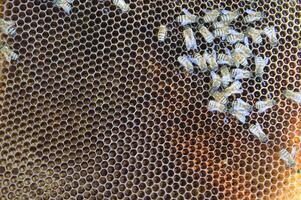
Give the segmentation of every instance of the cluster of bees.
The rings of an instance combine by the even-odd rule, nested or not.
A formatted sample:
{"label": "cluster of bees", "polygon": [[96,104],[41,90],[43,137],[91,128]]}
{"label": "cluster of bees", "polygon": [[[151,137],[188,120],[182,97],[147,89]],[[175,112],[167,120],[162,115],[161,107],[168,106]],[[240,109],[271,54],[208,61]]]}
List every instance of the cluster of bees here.
{"label": "cluster of bees", "polygon": [[[176,17],[176,21],[184,28],[183,33],[186,49],[193,51],[193,55],[180,55],[177,60],[181,66],[183,66],[187,75],[194,73],[195,66],[202,72],[209,71],[212,80],[210,94],[213,99],[208,102],[208,109],[213,112],[225,112],[231,114],[242,123],[246,123],[246,117],[250,115],[254,107],[238,97],[234,102],[229,102],[228,97],[243,93],[241,80],[258,77],[261,78],[264,72],[264,70],[270,59],[259,56],[254,56],[249,46],[249,38],[253,43],[262,44],[264,35],[272,46],[278,45],[278,40],[275,27],[271,26],[266,27],[262,30],[250,27],[242,34],[229,25],[240,16],[240,11],[216,10],[208,10],[204,11],[205,15],[200,17],[191,13],[186,9],[183,9],[183,14]],[[195,52],[198,48],[195,35],[190,25],[197,24],[197,29],[203,38],[208,43],[213,43],[216,37],[232,46],[232,50],[225,48],[223,54],[217,54],[214,50],[210,52],[206,51],[202,56],[199,52]],[[285,148],[280,151],[280,158],[290,167],[294,167],[296,164],[295,160],[297,149],[295,146],[290,154]],[[267,111],[277,104],[276,100],[270,98],[265,100],[257,101],[254,106],[258,113],[263,113]],[[268,142],[268,137],[258,122],[249,126],[250,133],[257,137],[263,143]],[[246,14],[243,18],[243,22],[247,24],[261,20],[266,16],[262,13],[251,10],[246,10]],[[301,104],[301,92],[296,92],[287,90],[282,94],[287,98]],[[168,29],[165,25],[161,25],[158,29],[157,36],[159,42],[164,42],[168,33]],[[245,69],[253,59],[255,63],[255,72]],[[208,29],[206,25],[211,25],[213,32]]]}
{"label": "cluster of bees", "polygon": [[[0,54],[3,56],[0,58],[4,59],[9,62],[13,60],[18,60],[19,57],[18,54],[16,54],[8,44],[3,41],[1,41],[0,44]],[[15,24],[13,21],[8,21],[1,18],[0,19],[0,32],[3,34],[11,36],[15,36],[16,35],[16,31]]]}

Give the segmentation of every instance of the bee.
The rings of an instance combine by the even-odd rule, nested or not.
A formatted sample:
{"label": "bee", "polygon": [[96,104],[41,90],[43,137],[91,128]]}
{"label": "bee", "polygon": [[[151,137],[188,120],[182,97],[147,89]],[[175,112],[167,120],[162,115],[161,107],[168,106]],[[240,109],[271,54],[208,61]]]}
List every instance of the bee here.
{"label": "bee", "polygon": [[8,35],[15,36],[16,34],[15,22],[2,19],[0,19],[0,28],[2,32]]}
{"label": "bee", "polygon": [[269,109],[273,107],[273,106],[277,104],[276,100],[270,99],[263,101],[257,101],[255,104],[255,108],[258,109],[258,113],[260,113],[264,112]]}
{"label": "bee", "polygon": [[181,16],[176,17],[176,22],[180,23],[183,26],[185,26],[189,24],[196,23],[198,22],[199,18],[199,17],[190,13],[187,9],[183,9],[182,11],[184,12],[184,15],[179,15]]}
{"label": "bee", "polygon": [[238,10],[234,11],[222,10],[221,12],[221,16],[219,17],[221,21],[226,22],[231,22],[237,19],[239,15],[240,14]]}
{"label": "bee", "polygon": [[219,10],[215,9],[216,10],[204,10],[205,14],[205,16],[203,18],[204,23],[208,23],[216,21],[216,20],[219,16],[220,14]]}
{"label": "bee", "polygon": [[117,7],[118,7],[124,12],[130,11],[129,10],[130,8],[128,4],[123,0],[112,0],[114,5]]}
{"label": "bee", "polygon": [[164,42],[165,39],[167,34],[167,27],[165,25],[161,25],[158,29],[158,31],[157,35],[158,39],[160,42]]}
{"label": "bee", "polygon": [[190,59],[193,64],[197,65],[202,72],[207,71],[208,69],[207,62],[206,64],[206,59],[201,54],[197,53],[195,53],[193,58]]}
{"label": "bee", "polygon": [[241,65],[245,67],[249,64],[247,58],[248,57],[244,54],[236,50],[232,53],[232,56],[235,66],[238,67]]}
{"label": "bee", "polygon": [[216,22],[213,22],[212,26],[215,30],[216,29],[222,28],[229,25],[229,23],[227,22],[219,21],[214,21]]}
{"label": "bee", "polygon": [[246,116],[247,116],[249,115],[241,111],[237,110],[234,110],[233,108],[229,110],[230,115],[231,114],[238,120],[242,123],[246,123]]}
{"label": "bee", "polygon": [[242,88],[241,90],[242,83],[238,81],[233,82],[229,87],[228,87],[224,90],[226,98],[227,97],[228,97],[232,95],[233,94],[237,94],[238,92],[238,94],[242,93]]}
{"label": "bee", "polygon": [[241,99],[239,97],[237,100],[232,103],[232,106],[234,110],[240,111],[247,114],[250,114],[251,109],[252,111],[252,106],[247,103]]}
{"label": "bee", "polygon": [[250,48],[249,47],[248,39],[246,38],[245,37],[244,42],[246,44],[243,44],[239,43],[235,44],[235,50],[240,52],[244,54],[248,57],[251,57],[252,56],[252,52]]}
{"label": "bee", "polygon": [[212,71],[216,71],[218,67],[218,64],[216,60],[216,52],[214,51],[213,50],[212,54],[208,54],[207,50],[204,54],[204,57],[206,61],[208,64],[210,70]]}
{"label": "bee", "polygon": [[197,45],[195,37],[192,29],[190,28],[185,28],[184,32],[183,30],[183,34],[185,42],[185,43],[187,50],[196,49],[197,49]]}
{"label": "bee", "polygon": [[260,21],[258,20],[264,19],[262,18],[266,16],[263,13],[254,11],[249,9],[245,11],[247,12],[245,13],[249,14],[243,18],[243,21],[246,23],[251,23],[255,21]]}
{"label": "bee", "polygon": [[208,109],[213,112],[214,111],[222,112],[226,112],[227,108],[226,110],[226,106],[221,103],[218,102],[213,100],[210,100],[208,104]]}
{"label": "bee", "polygon": [[263,33],[267,36],[270,43],[274,46],[276,46],[278,43],[278,41],[275,27],[271,26],[269,27],[265,27],[263,31]]}
{"label": "bee", "polygon": [[284,92],[284,96],[287,98],[292,100],[299,104],[301,104],[301,92],[296,92],[289,90],[285,90]]}
{"label": "bee", "polygon": [[241,42],[243,41],[245,36],[244,35],[243,33],[240,33],[232,29],[229,30],[229,34],[226,38],[226,40],[229,44],[233,45],[237,43],[237,42]]}
{"label": "bee", "polygon": [[264,67],[269,63],[269,59],[267,58],[263,58],[259,56],[256,56],[255,59],[255,75],[259,77],[261,77],[263,75],[264,71]]}
{"label": "bee", "polygon": [[6,45],[4,44],[0,44],[0,53],[3,54],[3,55],[8,62],[12,61],[13,60],[17,60],[19,59],[19,55],[14,52],[13,51],[13,50]]}
{"label": "bee", "polygon": [[259,123],[255,123],[257,124],[254,124],[249,127],[249,131],[258,138],[261,142],[265,143],[268,142],[268,138],[267,136],[262,129],[260,124]]}
{"label": "bee", "polygon": [[211,93],[212,96],[215,100],[216,101],[224,105],[228,104],[228,100],[224,93],[225,92],[221,92],[216,91],[212,92]]}
{"label": "bee", "polygon": [[285,149],[281,149],[280,152],[280,157],[285,163],[288,167],[292,168],[296,166],[296,163],[294,159],[290,153]]}
{"label": "bee", "polygon": [[233,80],[231,76],[231,74],[228,68],[224,66],[224,67],[221,68],[221,76],[222,74],[221,81],[223,86],[225,87],[229,85]]}
{"label": "bee", "polygon": [[217,59],[217,63],[223,65],[230,65],[230,66],[234,64],[233,57],[232,59],[231,53],[229,49],[226,49],[226,54],[218,54]]}
{"label": "bee", "polygon": [[236,68],[238,69],[233,69],[232,72],[232,77],[236,80],[238,80],[250,78],[252,77],[252,72],[251,72],[247,70]]}
{"label": "bee", "polygon": [[211,88],[212,91],[214,91],[218,90],[222,83],[222,80],[220,76],[214,72],[213,71],[209,74],[211,74],[212,83]]}
{"label": "bee", "polygon": [[230,28],[229,26],[225,26],[221,28],[219,28],[214,30],[213,33],[215,37],[222,37],[222,40],[225,40],[226,36],[230,34]]}
{"label": "bee", "polygon": [[[67,14],[70,14],[72,9],[72,8],[71,4],[75,1],[73,0],[55,0],[53,1],[54,5],[55,5],[62,8]],[[115,0],[113,0],[114,3]]]}
{"label": "bee", "polygon": [[214,39],[214,35],[204,26],[200,26],[199,29],[198,29],[201,34],[204,38],[207,43],[212,43]]}
{"label": "bee", "polygon": [[255,44],[259,44],[262,43],[262,39],[263,39],[261,35],[264,32],[261,30],[250,27],[246,32],[246,36],[247,34],[252,40]]}
{"label": "bee", "polygon": [[188,72],[189,74],[193,74],[193,71],[194,67],[192,63],[188,57],[186,56],[179,56],[177,60],[178,60],[179,63],[183,66],[184,66],[184,67],[187,73]]}

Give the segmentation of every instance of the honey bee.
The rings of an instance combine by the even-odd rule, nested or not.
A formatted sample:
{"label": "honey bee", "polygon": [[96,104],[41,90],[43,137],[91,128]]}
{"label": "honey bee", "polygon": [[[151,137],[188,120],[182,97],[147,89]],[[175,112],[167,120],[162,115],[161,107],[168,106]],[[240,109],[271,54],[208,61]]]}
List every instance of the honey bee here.
{"label": "honey bee", "polygon": [[259,44],[262,43],[262,39],[263,39],[261,35],[264,32],[261,30],[250,27],[246,32],[246,36],[247,34],[252,40],[255,44]]}
{"label": "honey bee", "polygon": [[234,61],[231,55],[231,53],[229,49],[226,49],[226,54],[218,54],[217,59],[217,63],[223,65],[230,65],[230,66],[234,64]]}
{"label": "honey bee", "polygon": [[212,43],[214,39],[214,35],[204,26],[200,26],[199,31],[204,38],[207,43]]}
{"label": "honey bee", "polygon": [[249,116],[252,108],[249,104],[245,102],[241,99],[238,99],[238,100],[232,103],[232,107],[229,112],[235,117],[242,123],[245,123],[246,121],[246,116]]}
{"label": "honey bee", "polygon": [[0,44],[0,51],[2,55],[3,53],[4,58],[9,62],[13,60],[17,60],[19,59],[19,55],[14,52],[13,51],[13,50],[6,45],[4,44]]}
{"label": "honey bee", "polygon": [[207,67],[206,59],[199,53],[195,53],[194,56],[194,58],[191,58],[191,62],[199,67],[199,69],[203,72],[208,70],[208,65]]}
{"label": "honey bee", "polygon": [[263,33],[267,36],[270,43],[274,46],[276,46],[278,43],[278,41],[275,27],[272,26],[264,28]]}
{"label": "honey bee", "polygon": [[248,57],[251,57],[252,56],[252,52],[250,48],[249,47],[248,39],[246,38],[243,40],[245,41],[245,45],[244,45],[240,43],[235,44],[235,50],[242,53]]}
{"label": "honey bee", "polygon": [[219,28],[214,30],[213,33],[215,37],[222,37],[222,40],[225,40],[226,36],[230,34],[230,28],[229,26],[225,26],[221,28]]}
{"label": "honey bee", "polygon": [[232,45],[237,44],[235,43],[240,42],[244,41],[244,34],[242,33],[240,33],[232,29],[230,29],[229,32],[229,34],[226,39],[227,42]]}
{"label": "honey bee", "polygon": [[252,23],[252,22],[261,20],[264,16],[265,18],[265,15],[263,13],[254,11],[249,9],[245,11],[247,12],[245,13],[249,14],[243,18],[243,21],[246,23]]}
{"label": "honey bee", "polygon": [[268,138],[267,136],[262,129],[259,123],[255,123],[257,124],[254,124],[249,127],[249,131],[254,135],[262,142],[264,143],[268,142]]}
{"label": "honey bee", "polygon": [[211,112],[215,111],[222,112],[226,112],[227,109],[226,106],[221,103],[218,102],[213,100],[210,100],[208,104],[208,108]]}
{"label": "honey bee", "polygon": [[226,98],[227,97],[228,97],[232,95],[233,94],[238,94],[242,93],[242,88],[241,90],[242,83],[238,81],[233,82],[229,87],[228,87],[224,90]]}
{"label": "honey bee", "polygon": [[221,92],[216,91],[212,92],[211,93],[212,96],[215,100],[216,101],[224,105],[228,104],[228,100],[224,93],[225,92]]}
{"label": "honey bee", "polygon": [[221,76],[222,74],[221,81],[223,86],[225,87],[229,85],[233,80],[231,76],[231,74],[228,68],[224,66],[224,67],[221,68]]}
{"label": "honey bee", "polygon": [[2,19],[0,19],[0,28],[2,32],[8,35],[15,36],[16,34],[15,22]]}
{"label": "honey bee", "polygon": [[234,11],[222,10],[221,12],[221,16],[219,17],[221,21],[226,22],[231,22],[237,19],[239,15],[240,14],[238,10]]}
{"label": "honey bee", "polygon": [[161,25],[158,29],[157,38],[158,36],[158,41],[163,42],[164,42],[165,39],[167,34],[167,27],[165,25]]}
{"label": "honey bee", "polygon": [[287,98],[292,100],[299,104],[301,104],[301,92],[296,92],[289,90],[285,90],[284,92],[284,96]]}
{"label": "honey bee", "polygon": [[[53,1],[54,5],[55,5],[62,8],[67,14],[70,14],[72,9],[72,8],[71,4],[75,1],[73,0],[55,0]],[[113,0],[114,3],[115,0]]]}
{"label": "honey bee", "polygon": [[235,110],[233,108],[229,110],[230,115],[231,114],[238,120],[242,123],[246,123],[246,116],[247,116],[249,115],[241,111]]}
{"label": "honey bee", "polygon": [[233,69],[232,72],[232,77],[236,80],[238,80],[250,78],[252,77],[252,72],[251,72],[247,70],[236,68],[237,69]]}
{"label": "honey bee", "polygon": [[220,76],[214,72],[213,71],[209,74],[211,74],[212,83],[211,88],[212,91],[214,91],[218,90],[222,83],[222,80]]}
{"label": "honey bee", "polygon": [[198,22],[199,18],[199,17],[190,13],[187,9],[183,9],[182,11],[184,12],[184,15],[179,15],[181,16],[176,17],[176,22],[180,23],[183,26],[185,26],[189,24],[196,23]]}
{"label": "honey bee", "polygon": [[237,100],[232,103],[232,106],[234,110],[240,111],[244,113],[248,113],[252,110],[252,106],[250,105],[246,102],[239,98]]}
{"label": "honey bee", "polygon": [[185,42],[185,43],[187,50],[196,49],[197,49],[197,45],[195,37],[192,29],[190,28],[185,28],[184,32],[183,30],[183,34]]}
{"label": "honey bee", "polygon": [[259,56],[256,56],[255,59],[255,75],[259,77],[261,77],[263,75],[264,71],[264,67],[269,63],[269,59],[267,58],[263,58]]}
{"label": "honey bee", "polygon": [[216,10],[204,10],[205,14],[205,16],[203,18],[204,23],[208,23],[216,21],[216,20],[219,16],[220,14],[219,10],[215,9]]}
{"label": "honey bee", "polygon": [[186,56],[179,56],[177,60],[178,60],[179,63],[183,66],[187,73],[188,72],[189,74],[193,74],[193,71],[194,67],[192,63],[188,57]]}
{"label": "honey bee", "polygon": [[216,53],[214,50],[210,55],[207,51],[204,53],[204,57],[206,61],[208,64],[210,70],[212,71],[216,71],[218,67],[218,64],[216,60]]}
{"label": "honey bee", "polygon": [[130,11],[129,10],[130,8],[128,4],[123,0],[113,0],[113,4],[117,7],[118,7],[124,12]]}
{"label": "honey bee", "polygon": [[280,152],[280,157],[285,163],[288,167],[292,168],[296,166],[296,163],[294,159],[290,153],[285,149],[281,149]]}
{"label": "honey bee", "polygon": [[277,104],[276,100],[270,99],[263,101],[258,101],[255,103],[255,107],[258,111],[258,113],[262,113],[271,108],[275,105]]}
{"label": "honey bee", "polygon": [[238,67],[241,65],[245,67],[249,64],[247,58],[247,56],[243,53],[240,52],[236,50],[232,53],[232,56],[235,66]]}
{"label": "honey bee", "polygon": [[229,23],[227,22],[220,21],[216,21],[212,23],[212,27],[215,29],[223,28],[224,27],[229,25]]}

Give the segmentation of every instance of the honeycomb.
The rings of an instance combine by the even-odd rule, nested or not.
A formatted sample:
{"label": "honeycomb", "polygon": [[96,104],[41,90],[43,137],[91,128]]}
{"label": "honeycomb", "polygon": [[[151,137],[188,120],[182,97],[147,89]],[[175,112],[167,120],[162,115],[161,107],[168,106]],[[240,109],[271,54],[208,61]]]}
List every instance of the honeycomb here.
{"label": "honeycomb", "polygon": [[[299,156],[296,168],[290,169],[279,158],[279,151],[283,148],[291,150],[293,145],[300,145],[300,105],[284,98],[282,91],[286,89],[300,91],[301,54],[298,48],[300,39],[301,5],[299,0],[294,2],[286,0],[233,1],[143,0],[125,0],[130,6],[130,12],[123,12],[108,0],[74,0],[71,15],[66,15],[62,9],[45,0],[6,0],[3,6],[3,17],[16,22],[17,34],[14,38],[8,37],[7,41],[20,56],[20,60],[2,68],[1,87],[0,132],[0,199],[138,199],[157,199],[268,200],[282,199],[300,200],[301,175],[297,171],[301,166]],[[265,37],[262,44],[251,44],[254,55],[269,57],[271,62],[266,68],[262,79],[251,79],[243,81],[243,92],[239,97],[251,104],[259,100],[272,97],[278,100],[278,105],[268,112],[260,114],[252,112],[246,124],[242,125],[234,118],[225,114],[209,112],[206,107],[209,101],[210,75],[196,70],[194,75],[188,77],[175,58],[186,52],[182,34],[183,28],[175,22],[175,17],[181,14],[184,7],[195,14],[204,15],[202,9],[238,9],[243,13],[247,8],[263,12],[268,17],[249,26],[262,29],[269,25],[275,25],[280,45],[272,47]],[[260,122],[270,141],[265,145],[248,132],[249,124]],[[210,45],[197,33],[197,42],[202,52],[208,49],[222,50],[227,44],[217,39]],[[163,23],[169,28],[168,36],[164,43],[157,43],[156,30]],[[233,24],[238,31],[245,31],[248,27],[239,19]],[[248,68],[254,72],[255,67],[253,62]]]}

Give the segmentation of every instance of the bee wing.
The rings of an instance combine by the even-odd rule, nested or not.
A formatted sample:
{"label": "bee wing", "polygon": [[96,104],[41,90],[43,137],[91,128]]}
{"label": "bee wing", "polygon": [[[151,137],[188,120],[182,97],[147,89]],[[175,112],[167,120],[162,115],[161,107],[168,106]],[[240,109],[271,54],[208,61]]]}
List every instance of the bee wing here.
{"label": "bee wing", "polygon": [[238,35],[239,34],[236,30],[232,29],[231,30],[230,28],[229,33],[233,35]]}
{"label": "bee wing", "polygon": [[295,159],[297,154],[297,152],[298,150],[296,146],[293,146],[291,153],[292,158]]}
{"label": "bee wing", "polygon": [[189,57],[189,59],[193,64],[198,65],[198,59],[194,57]]}
{"label": "bee wing", "polygon": [[225,15],[231,13],[231,11],[230,11],[223,9],[225,10],[221,10],[220,12]]}
{"label": "bee wing", "polygon": [[228,56],[232,57],[230,49],[226,48],[225,51]]}
{"label": "bee wing", "polygon": [[68,3],[72,4],[74,1],[75,0],[67,0]]}
{"label": "bee wing", "polygon": [[267,65],[269,62],[269,58],[264,58],[265,65]]}
{"label": "bee wing", "polygon": [[245,11],[247,14],[255,14],[256,12],[254,10],[248,9]]}
{"label": "bee wing", "polygon": [[215,50],[213,50],[212,54],[215,60],[216,60],[217,56],[217,54]]}
{"label": "bee wing", "polygon": [[222,65],[224,64],[228,64],[228,62],[227,61],[219,60],[218,63]]}
{"label": "bee wing", "polygon": [[188,11],[188,9],[184,8],[183,7],[182,11],[184,14],[191,17],[194,16],[193,14]]}
{"label": "bee wing", "polygon": [[210,14],[211,10],[205,9],[202,11],[206,14]]}
{"label": "bee wing", "polygon": [[244,43],[248,48],[249,46],[249,41],[247,36],[245,37],[244,38]]}

